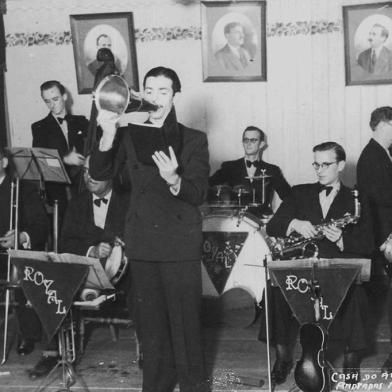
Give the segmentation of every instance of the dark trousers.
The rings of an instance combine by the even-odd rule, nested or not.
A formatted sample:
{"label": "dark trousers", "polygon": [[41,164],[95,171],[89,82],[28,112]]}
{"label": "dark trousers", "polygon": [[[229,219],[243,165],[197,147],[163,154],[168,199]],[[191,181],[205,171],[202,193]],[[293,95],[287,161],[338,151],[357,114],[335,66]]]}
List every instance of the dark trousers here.
{"label": "dark trousers", "polygon": [[135,288],[140,336],[143,349],[143,392],[171,392],[178,381],[181,392],[202,392],[210,390],[206,380],[200,328],[201,282],[201,268],[200,261],[174,262],[152,262],[132,260],[130,264],[131,268],[132,282]]}
{"label": "dark trousers", "polygon": [[[336,341],[341,343],[341,348],[348,352],[351,351],[361,351],[366,349],[368,344],[367,318],[368,314],[368,307],[366,295],[362,286],[354,284],[349,290],[342,304],[330,326],[328,329],[330,342]],[[279,287],[271,287],[269,284],[269,327],[271,344],[290,346],[294,345],[298,330],[299,324],[297,320],[294,316]],[[265,316],[262,317],[259,340],[266,341]]]}

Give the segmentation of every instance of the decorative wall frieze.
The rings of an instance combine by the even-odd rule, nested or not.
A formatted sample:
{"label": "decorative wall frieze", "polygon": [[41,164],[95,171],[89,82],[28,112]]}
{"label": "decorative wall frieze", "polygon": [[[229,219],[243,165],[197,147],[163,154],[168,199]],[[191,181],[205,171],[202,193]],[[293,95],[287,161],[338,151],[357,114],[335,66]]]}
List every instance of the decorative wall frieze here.
{"label": "decorative wall frieze", "polygon": [[[342,33],[343,29],[341,21],[334,21],[320,20],[318,21],[301,21],[284,23],[278,22],[267,25],[267,37],[276,37],[323,34],[334,33]],[[157,27],[151,28],[135,29],[135,38],[137,42],[165,41],[188,40],[201,40],[201,26],[193,26],[185,27],[175,26],[173,27]],[[71,31],[61,31],[59,32],[21,32],[6,34],[6,43],[7,47],[26,46],[58,45],[67,45],[72,43]]]}

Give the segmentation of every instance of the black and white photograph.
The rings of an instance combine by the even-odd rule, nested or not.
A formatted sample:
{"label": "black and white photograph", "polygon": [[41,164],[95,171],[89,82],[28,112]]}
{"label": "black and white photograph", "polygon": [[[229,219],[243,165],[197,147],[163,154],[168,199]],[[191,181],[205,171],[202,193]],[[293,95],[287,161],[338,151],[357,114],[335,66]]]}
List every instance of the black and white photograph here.
{"label": "black and white photograph", "polygon": [[0,0],[0,392],[99,392],[392,392],[392,0]]}

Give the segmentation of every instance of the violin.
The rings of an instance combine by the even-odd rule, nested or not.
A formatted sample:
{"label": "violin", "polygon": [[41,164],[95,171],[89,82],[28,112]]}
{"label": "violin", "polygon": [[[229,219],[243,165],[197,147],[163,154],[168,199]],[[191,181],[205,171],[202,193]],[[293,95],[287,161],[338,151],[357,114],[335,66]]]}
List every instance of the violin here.
{"label": "violin", "polygon": [[309,285],[314,303],[315,319],[315,323],[306,323],[301,326],[300,331],[300,342],[302,349],[302,353],[301,358],[297,361],[294,373],[296,385],[304,392],[327,392],[331,391],[329,372],[329,367],[324,358],[324,353],[327,346],[328,336],[328,332],[320,323],[320,301],[321,297],[319,284],[313,278]]}

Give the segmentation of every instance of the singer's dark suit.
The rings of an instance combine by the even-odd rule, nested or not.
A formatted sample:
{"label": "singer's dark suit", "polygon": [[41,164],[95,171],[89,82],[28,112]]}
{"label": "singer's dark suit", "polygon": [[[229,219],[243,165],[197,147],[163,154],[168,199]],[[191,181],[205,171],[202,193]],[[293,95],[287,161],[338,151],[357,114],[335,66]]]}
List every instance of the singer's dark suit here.
{"label": "singer's dark suit", "polygon": [[[294,219],[306,220],[316,225],[324,221],[319,200],[319,183],[298,185],[292,188],[292,195],[285,199],[267,225],[267,234],[276,237],[285,237],[290,222]],[[343,340],[343,345],[347,346],[349,351],[361,350],[366,348],[366,330],[365,326],[367,301],[361,285],[353,285],[346,297],[341,308],[330,327],[330,340]],[[343,241],[344,249],[342,253],[336,244],[324,239],[316,242],[319,249],[319,258],[344,258],[369,257],[373,246],[369,239],[368,214],[365,208],[357,225],[346,226],[343,230]],[[298,325],[281,293],[279,288],[274,287],[271,291],[271,316],[270,321],[272,325],[270,331],[274,333],[273,340],[278,344],[290,344],[297,331]],[[333,201],[326,216],[325,221],[342,218],[346,212],[354,214],[354,200],[350,190],[341,183],[341,187]],[[264,323],[262,323],[261,340],[265,337]]]}
{"label": "singer's dark suit", "polygon": [[[81,154],[84,154],[84,143],[88,126],[88,121],[84,116],[76,115],[67,115],[68,137],[68,144],[61,128],[56,120],[50,112],[45,118],[32,124],[32,131],[33,141],[32,146],[58,150],[60,157],[62,158],[75,147],[76,151]],[[63,216],[67,203],[66,188],[64,184],[52,183],[46,184],[48,202],[51,206],[56,198],[59,202],[59,214]],[[71,181],[76,182],[80,172],[79,168],[72,168],[71,166],[65,165],[67,171]]]}
{"label": "singer's dark suit", "polygon": [[[39,195],[39,190],[37,184],[26,181],[20,181],[19,208],[19,232],[26,232],[30,238],[32,250],[44,250],[48,234],[48,222],[45,209],[42,201]],[[17,302],[21,305],[17,307],[17,315],[19,323],[19,328],[21,336],[25,339],[40,340],[41,336],[41,327],[40,322],[35,312],[32,308],[27,308],[24,306],[25,302],[24,296],[21,290],[16,290],[15,294]],[[11,178],[7,175],[0,186],[0,236],[2,236],[9,230],[10,220],[10,204]],[[6,279],[7,257],[0,254],[1,268],[2,279]]]}
{"label": "singer's dark suit", "polygon": [[[257,203],[261,203],[262,199],[262,180],[254,180],[252,184],[249,179],[245,178],[248,176],[244,157],[237,160],[224,162],[223,162],[220,169],[217,171],[210,177],[209,182],[210,186],[227,184],[231,187],[242,184],[250,188],[255,188],[256,194],[255,193]],[[261,170],[265,170],[265,175],[272,176],[265,179],[265,195],[263,208],[258,209],[253,212],[257,215],[262,214],[271,203],[274,191],[276,191],[282,200],[291,193],[291,188],[283,176],[279,167],[265,162],[261,160],[255,171],[255,176],[259,176],[261,174]],[[242,203],[248,203],[252,201],[252,194],[248,195],[242,196]]]}
{"label": "singer's dark suit", "polygon": [[160,177],[157,167],[140,162],[137,158],[129,128],[121,128],[117,131],[120,139],[119,150],[114,156],[113,149],[107,152],[94,151],[90,163],[90,173],[94,178],[105,179],[111,177],[114,157],[121,167],[123,161],[129,173],[132,185],[131,199],[125,225],[125,233],[124,238],[131,263],[131,272],[137,295],[144,358],[143,373],[143,392],[171,391],[178,380],[181,391],[207,391],[208,387],[206,382],[200,332],[201,275],[200,267],[202,236],[201,217],[198,207],[204,201],[208,186],[208,175],[209,171],[207,141],[204,133],[188,128],[176,122],[172,112],[165,121],[164,130],[169,120],[169,125],[182,140],[182,148],[176,149],[181,179],[181,186],[178,195],[173,195],[165,181]]}

